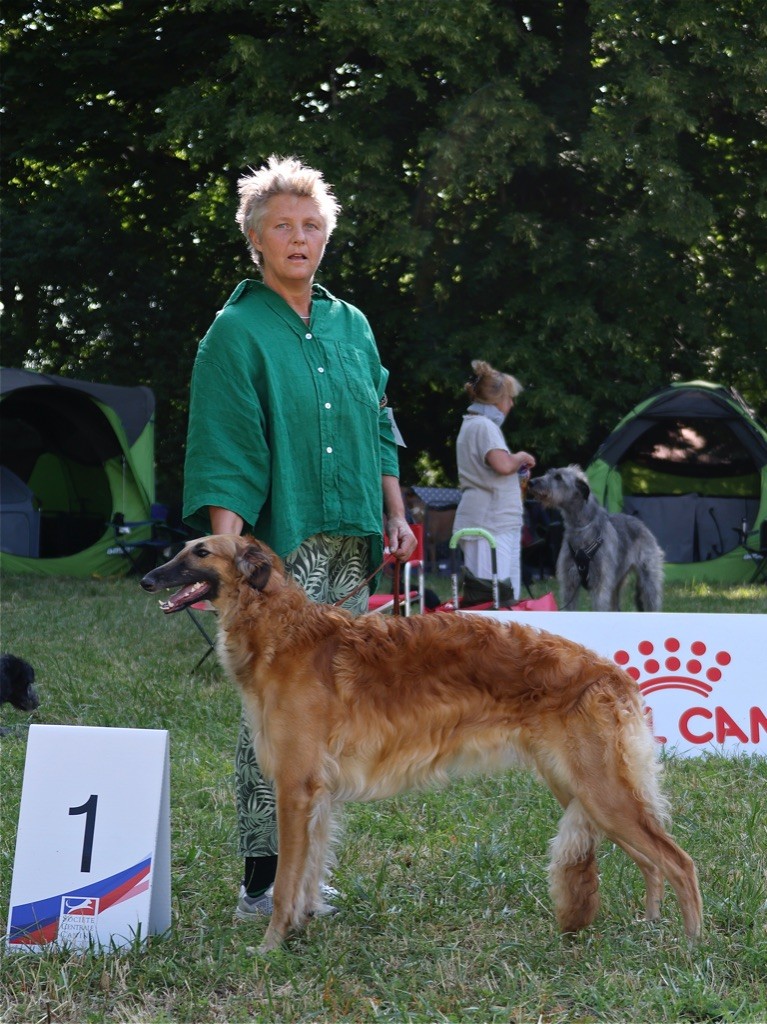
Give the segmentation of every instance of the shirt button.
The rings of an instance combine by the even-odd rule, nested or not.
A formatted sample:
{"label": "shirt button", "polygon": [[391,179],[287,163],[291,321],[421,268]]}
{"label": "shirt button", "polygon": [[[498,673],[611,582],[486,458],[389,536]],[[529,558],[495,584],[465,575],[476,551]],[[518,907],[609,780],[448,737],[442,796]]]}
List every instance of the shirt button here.
{"label": "shirt button", "polygon": [[332,408],[331,407],[331,403],[327,402],[325,404],[325,408],[328,409]]}
{"label": "shirt button", "polygon": [[329,454],[331,454],[333,451],[332,447],[328,446],[325,451]]}
{"label": "shirt button", "polygon": [[319,373],[324,373],[324,367],[321,366],[317,368]]}
{"label": "shirt button", "polygon": [[311,333],[307,333],[305,336],[305,337],[307,340],[311,340],[312,339],[312,335]]}

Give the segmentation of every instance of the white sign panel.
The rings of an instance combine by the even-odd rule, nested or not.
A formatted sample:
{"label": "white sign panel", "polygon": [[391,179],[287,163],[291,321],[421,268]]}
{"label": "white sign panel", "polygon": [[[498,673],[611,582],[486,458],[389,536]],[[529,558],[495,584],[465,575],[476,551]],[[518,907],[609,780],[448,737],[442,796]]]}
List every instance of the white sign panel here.
{"label": "white sign panel", "polygon": [[170,928],[170,822],[168,733],[163,730],[148,730],[32,725],[29,731],[11,893],[7,941],[9,949],[40,950],[54,946],[72,948],[124,947]]}
{"label": "white sign panel", "polygon": [[632,676],[645,700],[657,741],[676,755],[689,756],[705,751],[731,755],[767,753],[767,616],[756,614],[714,614],[490,611],[461,614],[478,614],[535,626],[579,643],[614,661]]}

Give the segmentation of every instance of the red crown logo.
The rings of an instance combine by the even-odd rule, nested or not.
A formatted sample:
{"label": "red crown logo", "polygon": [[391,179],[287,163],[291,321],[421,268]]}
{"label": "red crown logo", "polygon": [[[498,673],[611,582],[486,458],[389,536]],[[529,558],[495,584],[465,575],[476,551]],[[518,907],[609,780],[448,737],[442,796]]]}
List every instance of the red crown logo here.
{"label": "red crown logo", "polygon": [[642,664],[631,664],[632,656],[625,650],[617,650],[613,657],[615,662],[626,671],[637,682],[640,692],[644,695],[664,689],[680,689],[693,691],[706,698],[711,694],[714,684],[721,681],[723,668],[731,663],[731,654],[723,650],[710,654],[704,641],[696,640],[691,643],[688,652],[682,651],[680,641],[674,637],[669,637],[664,641],[662,649],[658,650],[651,640],[643,640],[638,643],[636,660]]}

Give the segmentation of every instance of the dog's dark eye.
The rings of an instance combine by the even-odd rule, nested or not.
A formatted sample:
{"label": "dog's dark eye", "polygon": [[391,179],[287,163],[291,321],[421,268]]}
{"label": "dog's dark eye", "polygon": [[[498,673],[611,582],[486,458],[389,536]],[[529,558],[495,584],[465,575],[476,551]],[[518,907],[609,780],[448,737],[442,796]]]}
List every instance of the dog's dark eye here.
{"label": "dog's dark eye", "polygon": [[202,558],[208,557],[210,555],[210,551],[202,545],[200,545],[195,548],[195,553],[197,557]]}

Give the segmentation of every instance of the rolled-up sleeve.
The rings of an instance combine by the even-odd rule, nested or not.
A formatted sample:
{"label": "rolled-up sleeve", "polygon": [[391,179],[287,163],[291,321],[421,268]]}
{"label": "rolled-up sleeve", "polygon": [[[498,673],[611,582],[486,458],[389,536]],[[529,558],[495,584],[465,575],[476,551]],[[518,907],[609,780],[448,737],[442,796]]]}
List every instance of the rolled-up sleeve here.
{"label": "rolled-up sleeve", "polygon": [[[399,476],[399,466],[398,447],[393,434],[390,417],[384,404],[379,410],[379,433],[382,475]],[[388,370],[381,365],[378,387],[379,404],[383,399],[386,393],[386,388],[389,376]]]}
{"label": "rolled-up sleeve", "polygon": [[247,374],[233,373],[230,365],[224,366],[214,357],[217,344],[214,325],[201,346],[192,374],[184,481],[183,519],[193,528],[206,532],[210,528],[208,506],[218,506],[237,513],[250,528],[255,525],[268,493],[270,481],[270,455],[266,440],[265,417],[257,394]]}

